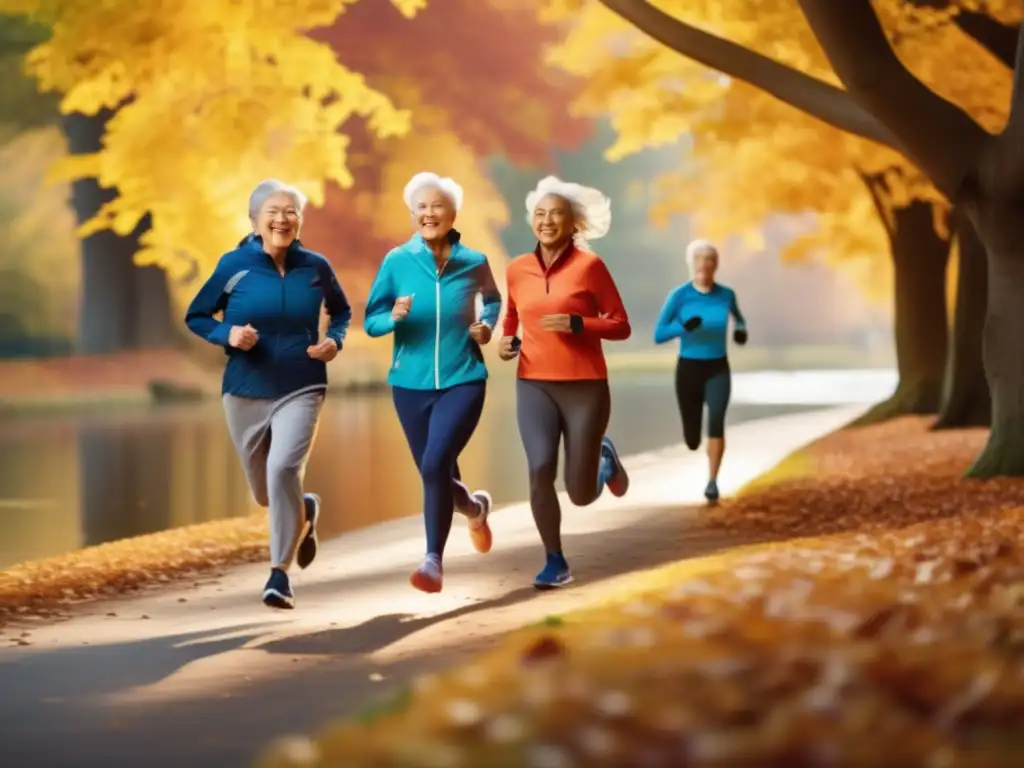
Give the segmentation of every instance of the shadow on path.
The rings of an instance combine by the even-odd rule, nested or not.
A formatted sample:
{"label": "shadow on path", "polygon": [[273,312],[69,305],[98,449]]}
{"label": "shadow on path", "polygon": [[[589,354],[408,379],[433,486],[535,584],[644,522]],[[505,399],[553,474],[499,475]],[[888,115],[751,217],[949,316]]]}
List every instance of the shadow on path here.
{"label": "shadow on path", "polygon": [[[538,621],[547,615],[575,609],[607,596],[599,584],[606,579],[684,559],[698,557],[750,542],[703,528],[686,507],[675,506],[641,510],[634,524],[626,522],[608,530],[565,535],[565,546],[581,588],[539,594],[530,585],[542,551],[533,543],[495,550],[485,558],[456,558],[446,570],[446,591],[463,594],[476,602],[427,616],[388,612],[349,626],[288,634],[288,621],[275,620],[209,632],[77,649],[40,650],[12,664],[0,664],[0,742],[11,765],[67,766],[190,766],[195,768],[247,766],[267,741],[283,734],[310,731],[325,720],[354,714],[379,697],[393,694],[416,675],[440,669],[494,644],[502,632]],[[216,694],[140,705],[88,706],[94,697],[157,682],[196,660],[234,651],[253,640],[253,664],[290,665],[301,657],[315,657],[281,675],[248,683],[232,683]],[[357,588],[381,590],[380,607],[387,608],[387,595],[408,589],[406,568],[387,568],[378,573],[329,580],[303,587],[299,609],[335,603],[344,610],[344,595]],[[458,636],[460,647],[410,643],[385,666],[371,655],[426,631],[446,640]],[[424,610],[430,610],[430,596],[423,596]]]}

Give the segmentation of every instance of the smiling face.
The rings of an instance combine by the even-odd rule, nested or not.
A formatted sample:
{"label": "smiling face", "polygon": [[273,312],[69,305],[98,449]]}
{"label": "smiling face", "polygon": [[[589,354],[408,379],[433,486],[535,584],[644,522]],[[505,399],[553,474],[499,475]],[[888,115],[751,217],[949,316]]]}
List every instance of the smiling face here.
{"label": "smiling face", "polygon": [[535,236],[540,244],[548,247],[563,244],[569,241],[575,232],[576,224],[571,205],[564,199],[555,195],[545,195],[534,208],[532,225]]}
{"label": "smiling face", "polygon": [[287,249],[298,237],[302,219],[301,213],[291,195],[278,191],[267,198],[253,222],[255,231],[262,237],[265,247],[277,250]]}
{"label": "smiling face", "polygon": [[452,203],[441,191],[435,188],[428,188],[421,191],[417,196],[412,214],[415,226],[426,242],[437,242],[448,236],[454,224],[456,212]]}
{"label": "smiling face", "polygon": [[693,255],[692,276],[693,281],[699,285],[708,286],[713,283],[718,264],[718,256],[716,252],[710,249],[702,249]]}

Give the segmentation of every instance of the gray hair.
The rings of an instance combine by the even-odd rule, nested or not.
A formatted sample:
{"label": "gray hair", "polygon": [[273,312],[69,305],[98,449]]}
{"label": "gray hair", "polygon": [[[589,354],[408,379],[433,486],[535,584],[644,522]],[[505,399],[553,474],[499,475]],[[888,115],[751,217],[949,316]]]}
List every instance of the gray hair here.
{"label": "gray hair", "polygon": [[297,188],[275,179],[266,179],[256,185],[249,197],[249,215],[251,219],[255,219],[268,199],[275,194],[284,193],[291,197],[300,215],[301,215],[307,202],[307,197]]}
{"label": "gray hair", "polygon": [[687,264],[691,273],[693,272],[694,262],[698,256],[713,256],[718,261],[720,260],[718,248],[709,240],[705,239],[695,239],[689,243],[686,249],[686,258]]}

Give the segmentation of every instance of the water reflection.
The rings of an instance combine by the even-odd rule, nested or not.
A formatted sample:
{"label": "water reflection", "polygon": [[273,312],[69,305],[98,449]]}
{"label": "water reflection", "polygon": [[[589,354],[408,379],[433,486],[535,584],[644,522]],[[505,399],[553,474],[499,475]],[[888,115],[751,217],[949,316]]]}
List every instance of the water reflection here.
{"label": "water reflection", "polygon": [[[65,414],[4,417],[0,428],[0,568],[21,561],[62,553],[85,546],[209,520],[247,514],[254,509],[217,402],[195,405],[130,410],[119,414]],[[419,512],[420,486],[388,396],[329,396],[307,473],[307,486],[323,497],[322,533],[327,536]],[[525,466],[515,422],[514,391],[507,381],[491,385],[484,417],[460,464],[466,479],[473,487],[488,487],[499,504],[525,497]],[[624,455],[680,442],[680,429],[672,390],[666,374],[617,375],[613,382],[614,408],[611,431]],[[731,423],[812,408],[790,400],[788,405],[734,403],[729,413]]]}

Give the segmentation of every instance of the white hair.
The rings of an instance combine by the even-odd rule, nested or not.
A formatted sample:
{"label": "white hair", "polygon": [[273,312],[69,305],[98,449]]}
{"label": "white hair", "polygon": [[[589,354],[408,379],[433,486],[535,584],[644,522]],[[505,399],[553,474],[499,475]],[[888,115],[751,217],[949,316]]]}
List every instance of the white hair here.
{"label": "white hair", "polygon": [[539,181],[535,189],[526,196],[527,221],[532,224],[534,213],[539,203],[545,196],[553,195],[566,201],[572,209],[577,228],[574,238],[576,246],[583,250],[590,250],[589,241],[603,237],[609,232],[611,221],[611,200],[598,190],[575,183],[563,181],[554,176],[547,176]]}
{"label": "white hair", "polygon": [[265,179],[255,186],[249,198],[249,213],[251,220],[256,218],[269,198],[278,193],[284,193],[291,197],[301,216],[307,202],[307,197],[297,188],[275,179]]}
{"label": "white hair", "polygon": [[717,262],[719,259],[719,252],[716,246],[710,240],[704,239],[695,239],[688,244],[686,250],[686,259],[689,270],[692,275],[694,268],[694,263],[697,257],[703,255],[710,255],[715,257]]}
{"label": "white hair", "polygon": [[442,178],[431,172],[421,172],[414,175],[406,185],[403,192],[403,200],[410,211],[414,211],[417,200],[421,192],[428,189],[436,189],[450,202],[456,212],[460,211],[464,196],[463,188],[451,178]]}

